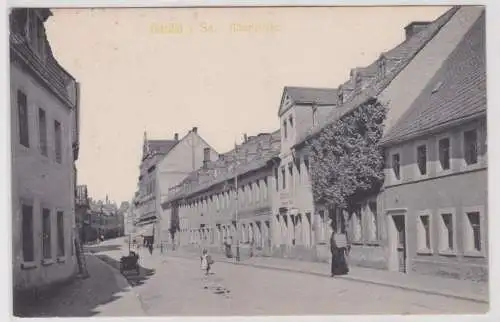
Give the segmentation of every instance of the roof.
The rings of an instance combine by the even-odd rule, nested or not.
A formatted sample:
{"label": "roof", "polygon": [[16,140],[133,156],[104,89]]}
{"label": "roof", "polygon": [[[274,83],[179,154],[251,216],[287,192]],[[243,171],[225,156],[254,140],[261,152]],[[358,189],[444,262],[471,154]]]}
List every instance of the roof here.
{"label": "roof", "polygon": [[486,111],[486,64],[485,41],[485,16],[484,11],[455,49],[443,64],[408,110],[385,136],[382,140],[383,144],[403,141],[426,133],[436,128],[456,123],[455,121],[468,119],[472,116],[483,115]]}
{"label": "roof", "polygon": [[[362,90],[348,98],[348,100],[338,107],[332,110],[328,116],[323,119],[320,119],[318,123],[298,139],[296,145],[302,144],[306,139],[314,136],[321,132],[323,129],[368,100],[379,95],[413,59],[453,16],[457,12],[460,7],[456,6],[446,12],[420,31],[407,39],[391,50],[381,54],[380,59],[366,68],[371,70],[378,61],[383,61],[385,65],[385,73],[383,77],[363,77]],[[351,83],[349,80],[346,85]]]}
{"label": "roof", "polygon": [[177,144],[180,141],[172,140],[148,140],[147,143],[151,152],[161,154],[166,154],[172,150]]}
{"label": "roof", "polygon": [[287,86],[284,88],[284,92],[289,95],[295,104],[306,104],[329,105],[337,105],[337,89],[331,88],[323,88],[301,87],[293,87]]}
{"label": "roof", "polygon": [[27,8],[14,8],[10,14],[10,40],[11,62],[16,60],[20,61],[28,66],[35,72],[35,76],[39,78],[45,86],[47,86],[56,96],[59,99],[69,107],[73,108],[77,105],[75,96],[76,86],[76,79],[60,65],[55,58],[51,47],[46,35],[43,22],[52,14],[49,9],[41,8],[30,8],[30,10],[35,11],[41,15],[43,21],[39,27],[44,29],[42,39],[45,50],[45,61],[42,61],[32,49],[28,43],[25,27],[27,16]]}
{"label": "roof", "polygon": [[[166,203],[183,198],[205,191],[210,188],[225,181],[233,179],[236,174],[239,176],[259,169],[267,165],[268,162],[279,155],[281,147],[280,130],[269,133],[262,133],[259,135],[249,137],[247,141],[238,146],[234,149],[222,154],[219,160],[210,162],[207,166],[191,173],[182,181],[175,188],[179,189]],[[191,185],[190,191],[183,191],[184,185]]]}

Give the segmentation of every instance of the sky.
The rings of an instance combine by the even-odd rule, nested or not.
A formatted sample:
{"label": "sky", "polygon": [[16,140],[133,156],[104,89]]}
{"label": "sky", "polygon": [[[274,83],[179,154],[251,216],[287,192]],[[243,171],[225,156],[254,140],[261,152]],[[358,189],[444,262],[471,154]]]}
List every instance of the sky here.
{"label": "sky", "polygon": [[[405,39],[404,27],[411,21],[431,21],[446,11],[447,7],[408,7],[253,8],[130,8],[108,9],[53,9],[53,16],[46,22],[47,34],[54,54],[59,63],[81,83],[81,129],[80,156],[78,162],[78,184],[87,184],[91,197],[104,199],[106,195],[115,202],[130,201],[136,192],[144,130],[150,139],[172,139],[176,132],[181,138],[194,126],[198,126],[198,133],[220,153],[230,150],[236,141],[241,142],[244,133],[251,135],[263,132],[271,132],[279,128],[278,110],[284,86],[328,87],[335,88],[348,79],[351,68],[368,66],[383,52],[393,48]],[[252,25],[253,31],[243,28]]]}

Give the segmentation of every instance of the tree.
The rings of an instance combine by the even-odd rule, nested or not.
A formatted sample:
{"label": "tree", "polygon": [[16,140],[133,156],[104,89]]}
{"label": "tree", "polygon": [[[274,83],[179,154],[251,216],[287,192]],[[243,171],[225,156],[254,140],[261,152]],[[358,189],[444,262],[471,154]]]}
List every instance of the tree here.
{"label": "tree", "polygon": [[386,116],[386,107],[375,99],[371,99],[351,112],[343,116],[335,122],[329,125],[309,142],[311,177],[314,202],[328,206],[337,206],[349,210],[354,209],[357,203],[370,194],[379,190],[383,182],[384,176],[384,160],[383,151],[379,144],[383,131],[383,127]]}

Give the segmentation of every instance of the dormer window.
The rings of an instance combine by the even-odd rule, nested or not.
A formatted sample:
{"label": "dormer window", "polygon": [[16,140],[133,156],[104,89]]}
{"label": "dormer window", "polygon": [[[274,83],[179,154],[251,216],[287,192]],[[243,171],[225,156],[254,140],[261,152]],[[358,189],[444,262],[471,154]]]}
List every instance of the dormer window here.
{"label": "dormer window", "polygon": [[355,73],[354,80],[355,86],[354,84],[355,88],[355,91],[358,92],[361,90],[361,85],[362,79],[360,74],[359,73]]}
{"label": "dormer window", "polygon": [[313,105],[312,110],[313,125],[314,127],[317,123],[317,106]]}
{"label": "dormer window", "polygon": [[384,56],[382,56],[379,58],[378,65],[378,77],[381,78],[385,77],[386,71],[386,60]]}
{"label": "dormer window", "polygon": [[344,94],[342,89],[339,89],[338,92],[338,104],[340,105],[344,103]]}
{"label": "dormer window", "polygon": [[27,9],[27,30],[26,35],[28,39],[30,44],[41,60],[45,60],[45,50],[46,52],[45,43],[45,31],[42,18],[36,9]]}

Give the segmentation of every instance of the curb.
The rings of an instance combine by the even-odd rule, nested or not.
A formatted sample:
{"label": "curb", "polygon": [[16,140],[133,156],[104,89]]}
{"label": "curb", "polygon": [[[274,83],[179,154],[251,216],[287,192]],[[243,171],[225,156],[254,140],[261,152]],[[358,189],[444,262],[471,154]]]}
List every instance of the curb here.
{"label": "curb", "polygon": [[138,293],[133,290],[133,288],[126,278],[121,274],[119,270],[114,267],[110,265],[105,261],[101,259],[97,256],[93,254],[89,254],[86,256],[92,256],[99,261],[103,263],[112,270],[114,276],[116,281],[120,288],[123,288],[126,292],[130,292],[138,301],[142,311],[143,315],[143,316],[147,316],[145,305],[141,297]]}
{"label": "curb", "polygon": [[[335,278],[356,282],[395,288],[414,292],[447,297],[462,300],[470,301],[483,304],[489,304],[489,301],[481,298],[465,295],[461,295],[445,292],[426,289],[386,282],[375,281],[347,275],[348,276],[339,276]],[[289,272],[298,273],[330,278],[329,274],[290,268],[276,267],[267,265],[229,261],[224,258],[219,261],[235,265],[248,266],[263,269],[269,269]],[[190,259],[188,256],[174,255],[173,256]]]}

